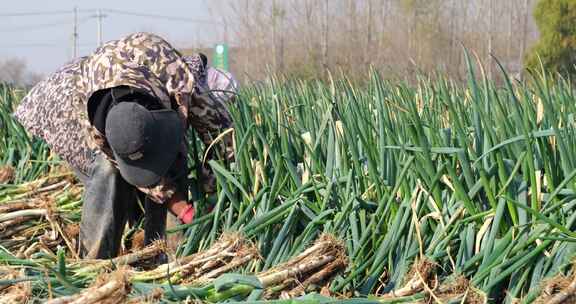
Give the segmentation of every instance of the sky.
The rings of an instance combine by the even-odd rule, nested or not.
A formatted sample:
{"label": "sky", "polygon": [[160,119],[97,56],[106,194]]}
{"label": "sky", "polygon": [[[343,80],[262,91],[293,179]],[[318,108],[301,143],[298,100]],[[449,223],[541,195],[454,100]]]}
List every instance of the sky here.
{"label": "sky", "polygon": [[30,71],[46,74],[57,69],[73,57],[72,37],[74,20],[73,8],[78,7],[78,55],[87,55],[97,47],[98,31],[96,13],[99,8],[105,16],[102,20],[102,37],[104,42],[116,39],[133,32],[144,31],[156,33],[163,37],[176,47],[210,46],[223,40],[223,26],[214,22],[220,19],[216,12],[210,10],[209,0],[102,0],[94,1],[72,0],[15,0],[2,2],[0,13],[0,61],[12,58],[24,59]]}

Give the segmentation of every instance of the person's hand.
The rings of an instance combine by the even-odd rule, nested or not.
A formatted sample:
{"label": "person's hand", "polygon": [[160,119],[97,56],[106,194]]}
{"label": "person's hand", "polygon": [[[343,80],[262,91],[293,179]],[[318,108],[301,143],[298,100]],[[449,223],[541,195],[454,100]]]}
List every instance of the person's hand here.
{"label": "person's hand", "polygon": [[169,201],[167,206],[171,213],[175,215],[185,224],[190,224],[193,220],[195,214],[195,210],[192,204],[189,204],[183,197],[180,193],[176,193]]}

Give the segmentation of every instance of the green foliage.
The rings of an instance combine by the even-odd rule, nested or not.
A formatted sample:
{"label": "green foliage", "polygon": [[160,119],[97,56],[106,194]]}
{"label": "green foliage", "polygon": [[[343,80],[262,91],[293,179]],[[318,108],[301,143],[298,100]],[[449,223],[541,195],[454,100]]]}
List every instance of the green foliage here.
{"label": "green foliage", "polygon": [[534,11],[534,17],[540,32],[540,39],[528,54],[525,60],[525,66],[530,69],[540,69],[540,59],[545,69],[549,71],[555,71],[565,75],[574,74],[576,70],[574,66],[576,63],[576,1],[570,0],[540,0]]}
{"label": "green foliage", "polygon": [[14,182],[19,182],[31,180],[36,178],[42,174],[47,172],[50,163],[53,159],[50,154],[48,147],[44,142],[37,138],[32,137],[12,116],[13,113],[19,101],[22,97],[22,92],[0,82],[0,166],[9,166],[15,169],[16,173],[14,178]]}
{"label": "green foliage", "polygon": [[[496,303],[532,302],[542,292],[543,284],[561,273],[574,275],[571,265],[576,257],[576,140],[574,91],[569,81],[538,75],[529,83],[511,82],[505,73],[506,87],[499,88],[485,78],[480,82],[468,57],[468,85],[461,86],[449,79],[429,79],[421,77],[416,86],[386,81],[374,72],[363,88],[348,81],[281,81],[274,79],[244,89],[237,103],[231,107],[235,128],[235,164],[209,162],[217,176],[219,192],[211,214],[198,207],[198,217],[193,224],[173,228],[184,231],[185,238],[177,252],[178,256],[186,256],[210,246],[224,232],[239,231],[257,246],[261,258],[236,271],[247,276],[226,276],[218,281],[220,293],[213,285],[197,287],[161,282],[133,282],[133,297],[157,287],[165,291],[164,297],[177,302],[187,297],[219,301],[250,297],[257,284],[249,275],[266,271],[304,251],[322,232],[338,236],[346,250],[349,266],[328,284],[332,293],[361,297],[357,302],[404,303],[429,300],[425,290],[419,289],[402,298],[376,298],[384,293],[404,287],[416,275],[409,269],[426,259],[434,265],[439,290],[462,276],[467,279],[462,287],[467,295],[486,296]],[[23,261],[0,250],[0,263],[24,267],[33,286],[34,296],[48,298],[47,286],[58,296],[76,292],[90,283],[85,276],[74,276],[72,265],[58,264],[57,255]],[[452,299],[460,304],[462,295],[452,295]],[[4,191],[14,199],[10,187]],[[48,276],[43,267],[51,267]]]}

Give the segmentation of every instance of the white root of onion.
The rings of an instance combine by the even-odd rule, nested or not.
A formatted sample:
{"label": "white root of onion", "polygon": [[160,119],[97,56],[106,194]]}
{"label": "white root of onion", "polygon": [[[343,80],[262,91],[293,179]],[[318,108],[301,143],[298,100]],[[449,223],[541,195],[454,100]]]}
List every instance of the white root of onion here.
{"label": "white root of onion", "polygon": [[335,260],[335,256],[319,256],[319,257],[306,261],[301,264],[289,267],[289,268],[280,270],[263,276],[258,276],[259,280],[265,288],[275,285],[286,280],[287,279],[312,270],[322,266]]}
{"label": "white root of onion", "polygon": [[26,210],[21,210],[3,214],[0,214],[0,222],[11,220],[22,217],[39,217],[46,216],[49,212],[45,209],[28,209]]}
{"label": "white root of onion", "polygon": [[564,303],[571,297],[572,297],[576,296],[576,275],[573,280],[570,284],[569,286],[562,290],[553,297],[547,301],[550,304],[557,304]]}

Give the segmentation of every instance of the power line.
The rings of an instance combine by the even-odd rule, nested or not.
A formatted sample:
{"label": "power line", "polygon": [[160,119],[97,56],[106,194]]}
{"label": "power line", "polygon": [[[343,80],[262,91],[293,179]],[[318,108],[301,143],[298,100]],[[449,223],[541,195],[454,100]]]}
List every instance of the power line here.
{"label": "power line", "polygon": [[[0,48],[6,49],[7,48],[23,48],[21,47],[30,48],[60,48],[64,45],[68,44],[70,42],[68,41],[58,41],[58,42],[36,43],[23,43],[0,45]],[[83,43],[78,45],[81,48],[85,48],[87,47],[94,48],[95,44]]]}
{"label": "power line", "polygon": [[[35,24],[17,27],[7,28],[0,28],[0,32],[20,32],[25,31],[38,30],[43,29],[49,27],[56,27],[66,25],[66,26],[70,26],[71,22],[69,21],[57,21],[59,22],[47,23],[39,24]],[[79,24],[81,24],[95,17],[93,16],[89,16],[83,18],[79,20]]]}
{"label": "power line", "polygon": [[0,17],[18,17],[33,16],[54,15],[60,15],[69,14],[72,12],[69,10],[60,10],[56,11],[44,11],[28,12],[24,12],[4,13],[0,13]]}
{"label": "power line", "polygon": [[[202,19],[198,19],[180,16],[168,15],[155,14],[143,13],[132,11],[112,9],[102,9],[100,10],[107,12],[122,15],[127,15],[132,16],[152,18],[161,19],[172,21],[179,21],[184,22],[197,23],[216,24],[223,25],[223,23],[218,21]],[[19,17],[36,16],[59,15],[69,15],[74,13],[74,10],[58,10],[56,11],[34,11],[22,12],[0,13],[0,17]],[[101,9],[77,9],[77,13],[96,13]]]}
{"label": "power line", "polygon": [[14,44],[4,45],[0,45],[1,48],[17,48],[21,47],[32,48],[37,48],[54,47],[61,46],[61,44],[53,43],[21,43],[19,44]]}
{"label": "power line", "polygon": [[59,22],[47,23],[31,25],[16,27],[0,29],[0,32],[16,32],[33,30],[38,29],[43,29],[47,27],[53,27],[65,25],[70,25],[69,21],[66,22],[60,21]]}
{"label": "power line", "polygon": [[201,19],[197,19],[179,16],[174,16],[154,14],[141,13],[137,12],[121,10],[111,9],[105,9],[106,12],[115,14],[142,17],[161,19],[172,21],[178,21],[194,23],[216,24],[220,25],[223,23],[217,21]]}
{"label": "power line", "polygon": [[[61,15],[70,15],[74,13],[74,10],[57,10],[53,11],[36,11],[16,12],[4,13],[0,13],[0,17],[27,17],[38,16]],[[80,13],[93,13],[97,11],[97,9],[78,9],[79,14]]]}
{"label": "power line", "polygon": [[[102,12],[106,12],[114,14],[132,16],[150,18],[161,19],[169,21],[197,23],[212,24],[223,25],[223,23],[218,21],[203,19],[198,19],[180,16],[169,15],[153,14],[143,13],[132,11],[121,10],[113,9],[78,9],[76,13],[96,13],[96,16]],[[19,17],[34,16],[57,15],[67,15],[74,14],[74,10],[63,10],[61,11],[49,11],[27,12],[0,13],[0,17]]]}

